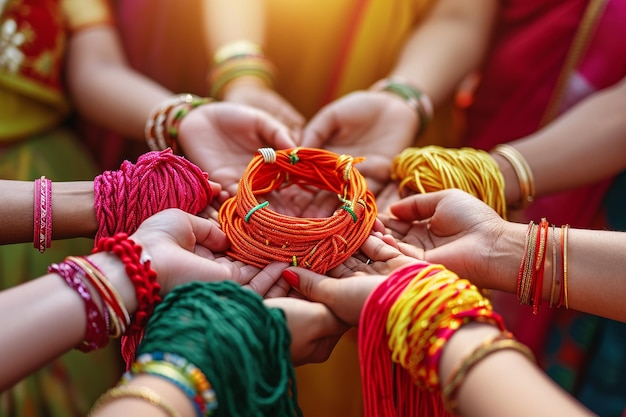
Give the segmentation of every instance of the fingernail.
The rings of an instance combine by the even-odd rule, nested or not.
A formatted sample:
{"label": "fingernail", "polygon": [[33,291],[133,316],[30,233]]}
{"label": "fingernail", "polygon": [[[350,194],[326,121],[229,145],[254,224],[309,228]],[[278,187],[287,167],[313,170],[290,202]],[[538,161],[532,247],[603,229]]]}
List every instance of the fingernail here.
{"label": "fingernail", "polygon": [[299,284],[299,279],[298,275],[294,272],[286,269],[282,273],[282,277],[286,280],[289,285],[295,288],[298,288]]}

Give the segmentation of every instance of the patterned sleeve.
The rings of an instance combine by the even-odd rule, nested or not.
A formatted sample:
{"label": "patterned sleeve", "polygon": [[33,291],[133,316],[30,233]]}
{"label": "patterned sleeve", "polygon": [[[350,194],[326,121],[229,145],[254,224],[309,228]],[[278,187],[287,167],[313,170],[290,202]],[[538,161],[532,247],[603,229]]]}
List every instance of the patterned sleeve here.
{"label": "patterned sleeve", "polygon": [[97,25],[108,25],[113,24],[113,17],[109,1],[105,0],[61,0],[62,8],[67,20],[68,28],[71,32],[75,32],[85,28]]}

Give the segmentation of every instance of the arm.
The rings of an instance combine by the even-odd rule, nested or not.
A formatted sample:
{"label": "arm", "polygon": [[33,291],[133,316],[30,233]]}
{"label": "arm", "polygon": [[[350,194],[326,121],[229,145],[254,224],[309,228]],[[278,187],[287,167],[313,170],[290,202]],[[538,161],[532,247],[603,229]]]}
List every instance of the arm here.
{"label": "arm", "polygon": [[[42,277],[0,292],[0,326],[3,330],[3,336],[0,340],[0,365],[3,371],[0,377],[0,389],[5,389],[54,358],[78,345],[87,336],[86,325],[85,303],[77,291],[71,289],[58,274],[47,274]],[[182,283],[197,281],[199,277],[207,281],[221,281],[230,280],[261,294],[265,294],[276,282],[285,266],[281,264],[273,264],[262,270],[247,266],[215,254],[225,251],[230,242],[216,224],[209,220],[194,216],[175,209],[169,209],[158,213],[143,222],[131,238],[151,259],[151,267],[155,272],[161,295],[165,295]],[[120,295],[121,303],[131,315],[139,308],[134,284],[128,278],[124,265],[117,256],[107,252],[100,252],[88,256]],[[104,304],[90,281],[84,280],[89,292],[98,307],[102,309]],[[81,280],[79,274],[72,277]]]}
{"label": "arm", "polygon": [[417,27],[415,31],[408,40],[398,61],[390,76],[404,79],[421,89],[428,95],[436,107],[449,98],[464,77],[478,67],[488,46],[492,28],[497,12],[498,2],[493,0],[481,0],[477,2],[468,2],[461,0],[441,0],[436,2],[429,14]]}
{"label": "arm", "polygon": [[[434,263],[440,263],[481,287],[495,289],[515,294],[518,274],[525,249],[525,237],[529,225],[505,221],[483,202],[459,190],[451,189],[408,197],[391,206],[391,211],[405,226],[403,240],[409,244],[424,248],[424,260]],[[626,308],[618,296],[626,292],[626,281],[621,278],[626,267],[626,259],[622,256],[626,249],[626,233],[577,229],[569,229],[567,243],[567,263],[569,308],[621,321],[626,321]],[[558,224],[555,230],[549,228],[544,269],[543,302],[549,302],[552,276],[552,236],[556,238],[556,250],[559,277],[563,277],[563,263],[560,253],[561,230]],[[427,223],[428,227],[411,227],[413,221]],[[386,224],[395,230],[400,224],[391,220]]]}
{"label": "arm", "polygon": [[[626,78],[619,83],[597,93],[584,100],[542,129],[533,134],[510,143],[518,150],[527,161],[534,176],[536,195],[544,195],[572,188],[613,176],[626,168],[626,161],[623,156],[626,152],[626,119],[620,110],[626,103]],[[519,201],[520,192],[518,179],[510,164],[500,156],[494,155],[505,177],[505,190],[507,202],[512,203]],[[575,165],[576,169],[565,169]],[[556,152],[546,152],[547,148]]]}
{"label": "arm", "polygon": [[[96,217],[94,206],[94,195],[93,182],[89,181],[79,182],[53,182],[52,188],[53,196],[53,239],[61,239],[73,237],[93,237],[97,229]],[[0,231],[0,244],[28,242],[33,240],[33,202],[34,186],[32,181],[22,181],[0,180],[0,188],[3,196],[0,211]]]}
{"label": "arm", "polygon": [[113,26],[94,26],[76,32],[70,39],[68,47],[67,78],[70,92],[79,112],[92,121],[133,139],[144,140],[144,126],[152,111],[158,104],[171,97],[173,93],[144,76],[131,69],[126,62],[121,44]]}

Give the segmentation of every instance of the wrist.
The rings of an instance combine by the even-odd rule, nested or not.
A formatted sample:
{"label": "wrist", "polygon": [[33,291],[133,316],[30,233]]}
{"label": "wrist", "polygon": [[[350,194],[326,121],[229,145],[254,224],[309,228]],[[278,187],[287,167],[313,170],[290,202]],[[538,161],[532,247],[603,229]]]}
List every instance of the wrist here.
{"label": "wrist", "polygon": [[[98,228],[96,218],[94,203],[95,196],[93,182],[89,181],[82,181],[78,182],[54,182],[52,198],[54,203],[53,220],[53,239],[62,239],[76,237],[84,237],[93,238]],[[81,219],[78,223],[75,219]]]}
{"label": "wrist", "polygon": [[369,89],[371,91],[389,92],[404,100],[416,113],[418,118],[419,127],[416,136],[421,136],[433,119],[434,113],[432,102],[430,98],[420,89],[403,79],[396,77],[391,77],[380,80],[372,85]]}

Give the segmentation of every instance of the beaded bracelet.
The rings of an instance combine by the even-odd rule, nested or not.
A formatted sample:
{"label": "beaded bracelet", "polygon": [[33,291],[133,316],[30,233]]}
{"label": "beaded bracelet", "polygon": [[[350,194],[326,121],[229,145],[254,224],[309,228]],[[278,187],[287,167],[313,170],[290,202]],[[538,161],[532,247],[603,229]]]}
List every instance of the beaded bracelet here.
{"label": "beaded bracelet", "polygon": [[150,354],[144,353],[138,356],[133,363],[129,371],[124,374],[123,380],[128,381],[132,379],[134,375],[145,373],[158,376],[168,380],[183,390],[193,402],[198,415],[208,417],[213,415],[218,406],[216,394],[211,385],[202,371],[194,365],[181,356],[170,353],[155,352]]}
{"label": "beaded bracelet", "polygon": [[504,332],[487,339],[467,356],[450,375],[442,390],[442,397],[446,408],[452,415],[457,415],[457,409],[458,403],[457,396],[464,379],[474,366],[491,354],[506,349],[510,349],[518,351],[528,358],[533,363],[535,363],[535,359],[531,350],[526,346],[518,341],[508,332]]}
{"label": "beaded bracelet", "polygon": [[433,118],[434,114],[432,102],[428,96],[422,91],[406,81],[395,78],[386,78],[375,83],[370,89],[373,91],[386,91],[395,94],[404,100],[417,113],[419,121],[419,128],[417,134],[418,138],[424,132]]}
{"label": "beaded bracelet", "polygon": [[100,311],[84,282],[84,275],[81,269],[70,263],[66,262],[62,262],[57,264],[51,264],[48,268],[48,272],[60,275],[72,289],[76,291],[84,301],[86,317],[86,328],[84,340],[75,348],[83,352],[88,352],[105,347],[109,340],[106,321],[103,315]]}
{"label": "beaded bracelet", "polygon": [[33,232],[33,242],[34,248],[38,249],[40,253],[44,253],[46,249],[51,246],[52,234],[52,181],[43,176],[39,179],[36,179],[34,183],[33,216],[34,223]]}
{"label": "beaded bracelet", "polygon": [[136,398],[144,400],[164,411],[169,417],[181,417],[174,407],[164,401],[158,393],[149,387],[141,386],[133,386],[123,385],[110,389],[97,400],[89,413],[88,417],[94,416],[98,410],[110,402],[120,398]]}
{"label": "beaded bracelet", "polygon": [[92,252],[95,253],[104,251],[110,252],[118,256],[125,265],[125,270],[129,278],[134,285],[138,306],[130,325],[129,330],[134,332],[143,330],[155,306],[161,301],[160,290],[160,285],[156,280],[156,273],[151,267],[150,259],[142,257],[142,248],[138,245],[124,233],[118,233],[113,236],[101,238],[96,244]]}

